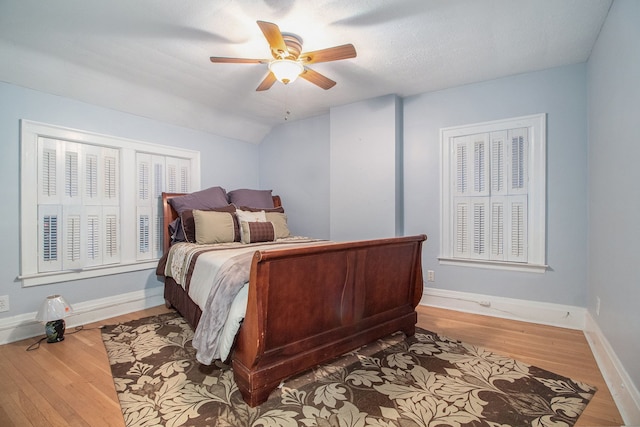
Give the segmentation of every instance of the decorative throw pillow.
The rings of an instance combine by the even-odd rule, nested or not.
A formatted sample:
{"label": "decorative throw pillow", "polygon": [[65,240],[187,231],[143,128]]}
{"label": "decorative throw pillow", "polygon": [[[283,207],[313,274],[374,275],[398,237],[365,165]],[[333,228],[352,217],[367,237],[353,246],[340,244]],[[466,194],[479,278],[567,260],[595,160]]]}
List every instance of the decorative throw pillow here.
{"label": "decorative throw pillow", "polygon": [[227,194],[229,202],[237,206],[249,206],[255,208],[272,208],[274,207],[273,203],[272,190],[237,189],[229,192]]}
{"label": "decorative throw pillow", "polygon": [[240,223],[241,225],[242,244],[273,241],[275,240],[275,228],[273,223],[269,222],[248,222],[244,221]]}
{"label": "decorative throw pillow", "polygon": [[171,241],[171,244],[179,242],[187,241],[185,239],[180,216],[171,222],[168,226],[168,229]]}
{"label": "decorative throw pillow", "polygon": [[[240,225],[244,222],[267,222],[266,215],[264,210],[258,211],[246,211],[238,209],[237,208],[236,213],[237,220]],[[240,241],[244,241],[243,234],[243,230],[241,225],[240,227]]]}
{"label": "decorative throw pillow", "polygon": [[239,209],[236,209],[236,214],[239,222],[263,222],[267,221],[266,214],[264,210],[254,211],[247,211]]}
{"label": "decorative throw pillow", "polygon": [[233,213],[212,211],[192,210],[195,227],[196,244],[208,244],[233,242],[235,234],[234,229]]}
{"label": "decorative throw pillow", "polygon": [[207,189],[180,196],[174,197],[168,200],[168,202],[180,216],[183,211],[196,209],[201,210],[209,210],[227,206],[229,203],[226,191],[221,187],[212,187]]}
{"label": "decorative throw pillow", "polygon": [[[182,233],[184,236],[184,241],[191,243],[196,243],[196,227],[194,221],[193,210],[189,209],[190,210],[184,210],[180,216],[181,222]],[[202,211],[227,212],[233,214],[236,210],[233,205],[226,205],[228,206],[212,209],[198,209]],[[240,234],[239,225],[236,218],[232,215],[234,223],[234,234],[235,238],[234,241],[240,241]]]}
{"label": "decorative throw pillow", "polygon": [[254,212],[250,211],[244,211],[241,209],[236,209],[236,218],[240,227],[240,241],[244,242],[245,238],[243,237],[242,224],[244,222],[267,222],[267,216],[263,210]]}
{"label": "decorative throw pillow", "polygon": [[290,232],[288,228],[287,220],[287,216],[283,213],[273,212],[266,212],[265,214],[267,221],[273,223],[275,231],[275,238],[278,239],[288,237],[290,236]]}

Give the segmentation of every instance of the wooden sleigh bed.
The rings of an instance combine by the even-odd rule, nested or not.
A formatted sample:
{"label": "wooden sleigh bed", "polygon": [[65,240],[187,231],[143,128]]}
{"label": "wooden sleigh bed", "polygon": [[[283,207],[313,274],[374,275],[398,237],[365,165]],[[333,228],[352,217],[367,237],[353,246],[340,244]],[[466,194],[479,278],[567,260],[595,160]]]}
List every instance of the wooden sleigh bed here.
{"label": "wooden sleigh bed", "polygon": [[[282,249],[256,250],[251,260],[246,311],[230,357],[236,382],[245,401],[252,407],[261,404],[282,381],[294,375],[396,331],[401,331],[408,335],[414,335],[417,316],[415,309],[421,299],[423,286],[421,263],[421,248],[426,235],[350,242],[324,242],[316,245]],[[176,308],[195,329],[203,313],[173,278],[165,277],[165,298],[167,305]],[[162,193],[165,252],[169,250],[168,225],[178,216],[168,200],[181,194]],[[281,206],[279,196],[273,196],[274,206]]]}

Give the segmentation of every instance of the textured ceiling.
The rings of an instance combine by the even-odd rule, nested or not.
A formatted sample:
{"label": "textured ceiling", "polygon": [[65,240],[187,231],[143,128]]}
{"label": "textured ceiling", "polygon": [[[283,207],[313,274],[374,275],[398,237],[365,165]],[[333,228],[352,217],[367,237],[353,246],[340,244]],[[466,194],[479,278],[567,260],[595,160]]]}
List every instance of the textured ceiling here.
{"label": "textured ceiling", "polygon": [[[289,110],[288,120],[295,120],[328,112],[330,107],[388,94],[407,96],[520,73],[586,61],[610,7],[611,0],[229,0],[0,0],[0,80],[122,111],[249,142],[260,142],[273,126],[282,123]],[[338,83],[327,92],[301,79],[286,86],[278,82],[267,92],[254,91],[267,72],[265,64],[211,64],[209,56],[269,58],[269,46],[256,23],[257,19],[276,23],[283,32],[295,33],[304,40],[303,52],[350,43],[357,49],[357,58],[310,66]]]}

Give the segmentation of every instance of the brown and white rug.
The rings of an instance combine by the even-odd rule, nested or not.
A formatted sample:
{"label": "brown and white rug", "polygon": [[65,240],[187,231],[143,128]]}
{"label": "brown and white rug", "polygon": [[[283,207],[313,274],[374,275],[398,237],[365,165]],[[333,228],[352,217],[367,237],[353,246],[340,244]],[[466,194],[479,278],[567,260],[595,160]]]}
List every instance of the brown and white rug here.
{"label": "brown and white rug", "polygon": [[284,383],[262,406],[251,408],[245,404],[235,384],[231,367],[222,364],[203,366],[197,362],[191,342],[193,330],[178,314],[170,313],[106,327],[102,332],[126,426],[306,426],[349,427],[484,426],[495,427],[518,426],[572,426],[595,393],[594,387],[421,329],[411,338],[399,333],[373,343]]}

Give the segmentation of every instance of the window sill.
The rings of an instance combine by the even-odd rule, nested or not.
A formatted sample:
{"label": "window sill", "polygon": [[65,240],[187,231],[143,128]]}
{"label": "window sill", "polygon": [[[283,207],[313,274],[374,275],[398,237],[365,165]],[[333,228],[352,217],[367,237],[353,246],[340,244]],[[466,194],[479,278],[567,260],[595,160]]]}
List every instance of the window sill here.
{"label": "window sill", "polygon": [[101,266],[93,268],[89,268],[78,270],[58,272],[42,273],[30,274],[18,276],[17,279],[22,281],[23,287],[27,287],[50,284],[75,280],[91,278],[116,274],[156,268],[158,260],[152,260],[143,262],[128,264],[120,264],[109,266]]}
{"label": "window sill", "polygon": [[506,262],[481,260],[463,259],[456,258],[438,257],[439,263],[441,265],[451,265],[467,267],[472,267],[489,269],[493,269],[513,271],[539,273],[545,273],[548,268],[548,265],[522,263]]}

